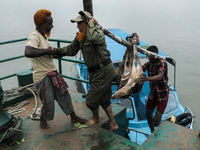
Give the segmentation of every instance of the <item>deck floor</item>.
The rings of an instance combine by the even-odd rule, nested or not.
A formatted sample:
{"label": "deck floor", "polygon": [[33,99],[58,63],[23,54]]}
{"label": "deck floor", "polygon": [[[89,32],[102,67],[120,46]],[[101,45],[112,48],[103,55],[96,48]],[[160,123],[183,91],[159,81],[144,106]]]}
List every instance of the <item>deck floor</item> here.
{"label": "deck floor", "polygon": [[[76,127],[71,123],[70,116],[66,116],[62,111],[56,102],[55,116],[53,120],[48,122],[50,128],[46,130],[42,130],[39,125],[39,120],[32,120],[26,116],[31,114],[33,107],[34,109],[35,102],[34,98],[30,98],[28,104],[23,107],[26,111],[22,113],[16,115],[23,119],[22,132],[17,133],[13,136],[5,140],[0,143],[0,150],[8,150],[12,149],[17,150],[82,150],[130,150],[136,149],[139,150],[151,150],[182,149],[195,150],[200,149],[200,137],[198,136],[198,132],[167,121],[162,122],[161,124],[147,140],[142,144],[144,145],[139,145],[125,138],[118,133],[122,132],[125,128],[123,126],[126,119],[125,115],[126,111],[124,107],[116,104],[112,104],[113,113],[115,117],[115,119],[120,128],[113,133],[106,130],[106,126],[109,127],[108,119],[104,111],[100,108],[99,115],[100,113],[100,120],[98,124],[94,126],[85,128],[80,128]],[[84,118],[89,119],[92,115],[91,111],[86,107],[85,100],[82,96],[82,94],[73,91],[69,91],[72,98],[74,108],[77,115]],[[39,107],[42,105],[39,103]]]}
{"label": "deck floor", "polygon": [[157,128],[151,136],[147,139],[143,145],[142,145],[144,149],[153,150],[166,150],[170,149],[179,150],[200,150],[200,138],[197,131],[172,123],[168,121],[163,121],[160,126],[157,127]]}
{"label": "deck floor", "polygon": [[[111,149],[122,149],[126,150],[131,149],[143,149],[141,146],[119,135],[110,132],[106,130],[101,127],[102,125],[109,124],[108,119],[104,111],[100,107],[100,122],[95,126],[82,129],[76,127],[71,123],[70,116],[66,116],[62,111],[56,102],[55,116],[53,120],[48,122],[50,128],[46,130],[42,130],[39,125],[39,120],[32,120],[26,116],[31,113],[33,108],[34,108],[35,102],[34,98],[30,98],[28,104],[23,107],[27,110],[22,113],[16,115],[21,117],[23,121],[22,130],[24,132],[19,132],[10,138],[0,143],[0,149],[3,150],[14,149],[35,150],[39,149],[46,150],[54,149],[59,150],[83,150],[92,149],[90,150]],[[82,96],[82,94],[73,91],[69,91],[72,98],[74,108],[77,115],[84,118],[89,119],[92,115],[91,111],[86,107],[85,100]],[[124,107],[112,103],[113,113],[116,118],[121,113],[126,112]],[[41,106],[41,103],[38,103],[39,107]],[[20,141],[24,139],[24,142]],[[37,101],[40,102],[40,100]]]}

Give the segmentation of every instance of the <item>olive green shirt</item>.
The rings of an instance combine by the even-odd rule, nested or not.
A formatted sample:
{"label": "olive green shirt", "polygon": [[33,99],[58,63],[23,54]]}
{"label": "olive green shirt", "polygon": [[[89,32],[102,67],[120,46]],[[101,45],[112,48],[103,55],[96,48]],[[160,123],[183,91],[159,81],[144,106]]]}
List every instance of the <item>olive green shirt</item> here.
{"label": "olive green shirt", "polygon": [[87,66],[89,68],[96,65],[110,57],[110,51],[107,50],[107,44],[106,46],[105,36],[103,32],[103,31],[96,27],[94,25],[92,22],[88,22],[87,28],[87,32],[86,36],[83,41],[78,40],[75,36],[75,38],[70,45],[67,46],[62,48],[56,48],[57,55],[58,54],[60,54],[66,56],[75,56],[81,48],[83,55],[83,56],[85,63]]}

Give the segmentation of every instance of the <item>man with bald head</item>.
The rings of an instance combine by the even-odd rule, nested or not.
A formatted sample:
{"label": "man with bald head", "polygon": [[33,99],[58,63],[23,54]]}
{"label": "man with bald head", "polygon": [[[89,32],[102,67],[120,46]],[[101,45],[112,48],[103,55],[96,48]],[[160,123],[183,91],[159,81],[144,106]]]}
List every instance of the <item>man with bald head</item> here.
{"label": "man with bald head", "polygon": [[29,35],[25,49],[25,56],[29,58],[32,64],[33,72],[33,80],[38,91],[43,106],[41,110],[40,125],[41,129],[45,129],[49,128],[47,121],[53,120],[54,116],[55,106],[54,98],[56,100],[63,111],[66,115],[70,115],[72,123],[78,122],[85,123],[88,121],[81,118],[76,115],[72,104],[70,95],[67,90],[68,86],[61,75],[58,73],[57,68],[53,62],[53,58],[50,56],[55,54],[55,50],[52,50],[52,47],[49,46],[48,39],[46,39],[50,37],[50,32],[53,27],[53,19],[49,10],[43,9],[39,9],[34,15],[34,22],[36,26],[36,29],[32,31]]}

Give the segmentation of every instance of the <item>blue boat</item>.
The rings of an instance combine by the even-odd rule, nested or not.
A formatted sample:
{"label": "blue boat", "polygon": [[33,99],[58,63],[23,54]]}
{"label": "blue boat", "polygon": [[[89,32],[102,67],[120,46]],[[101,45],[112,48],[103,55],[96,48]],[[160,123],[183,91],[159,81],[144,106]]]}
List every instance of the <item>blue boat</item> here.
{"label": "blue boat", "polygon": [[[131,141],[135,142],[141,145],[145,142],[151,133],[147,120],[146,115],[146,107],[145,107],[148,97],[150,89],[149,86],[149,82],[145,82],[141,91],[133,95],[134,97],[129,96],[128,98],[123,98],[119,99],[111,100],[112,103],[118,104],[126,107],[126,118],[129,120],[128,137]],[[162,56],[162,57],[166,58],[167,62],[175,69],[171,71],[174,73],[174,81],[173,85],[169,84],[169,90],[170,92],[167,106],[163,115],[161,121],[168,119],[169,121],[173,117],[175,118],[181,115],[188,114],[187,112],[189,112],[191,118],[189,121],[190,123],[186,125],[188,128],[193,129],[192,125],[194,121],[194,117],[191,111],[188,107],[184,108],[180,103],[178,97],[175,86],[176,84],[176,64],[175,60],[171,58],[167,55],[160,51],[159,51],[158,55]],[[124,53],[125,53],[126,47],[118,43],[112,39],[106,36],[107,48],[111,53],[111,59],[116,69],[122,61]],[[89,79],[89,75],[87,71],[87,68],[85,64],[76,64],[76,69],[80,79],[87,80]],[[131,36],[129,34],[120,29],[109,29],[109,31],[121,38],[125,40],[127,36]],[[147,62],[147,58],[145,54],[138,53],[139,57],[141,61]],[[90,87],[90,84],[82,82],[83,87],[86,94]],[[140,40],[140,45],[137,46],[143,48],[150,46],[148,44]],[[118,90],[117,86],[114,82],[112,88],[113,94]],[[83,60],[81,53],[79,56],[76,56],[76,59]],[[148,76],[147,72],[144,73]],[[185,118],[181,118],[184,120],[187,116]],[[155,110],[154,113],[155,115]]]}

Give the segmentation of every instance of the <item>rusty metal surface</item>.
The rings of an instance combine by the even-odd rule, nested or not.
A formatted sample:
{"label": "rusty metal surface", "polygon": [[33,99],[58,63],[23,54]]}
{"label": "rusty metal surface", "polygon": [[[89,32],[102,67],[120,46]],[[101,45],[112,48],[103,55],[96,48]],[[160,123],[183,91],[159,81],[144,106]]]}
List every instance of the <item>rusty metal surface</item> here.
{"label": "rusty metal surface", "polygon": [[[138,144],[124,138],[123,138],[120,136],[116,134],[114,134],[106,130],[102,130],[101,128],[97,128],[98,132],[100,136],[101,141],[102,140],[101,144],[102,142],[102,149],[100,150],[143,150],[144,148],[140,145],[138,145]],[[97,150],[96,148],[95,150]]]}
{"label": "rusty metal surface", "polygon": [[171,149],[178,149],[183,150],[181,149],[188,150],[199,150],[200,148],[200,137],[198,136],[198,132],[187,128],[167,121],[164,121],[147,140],[142,146],[144,147],[144,149],[152,150]]}
{"label": "rusty metal surface", "polygon": [[[25,112],[18,114],[23,120],[22,132],[18,132],[18,133],[8,140],[0,143],[0,150],[17,149],[33,150],[37,149],[48,150],[52,149],[61,150],[77,150],[92,149],[96,150],[101,149],[107,149],[106,146],[110,148],[115,147],[115,149],[133,149],[133,147],[139,147],[141,150],[141,146],[134,143],[121,136],[109,132],[99,127],[103,124],[109,120],[104,112],[101,107],[99,111],[100,113],[100,121],[97,126],[81,129],[75,127],[71,122],[70,116],[66,116],[60,108],[56,102],[55,116],[53,120],[48,122],[50,128],[46,130],[42,130],[39,125],[39,120],[32,120],[26,116],[30,115],[35,104],[34,98],[29,99],[29,104],[22,107],[26,109]],[[82,94],[72,91],[70,91],[73,103],[74,108],[77,115],[84,118],[89,119],[92,115],[91,111],[87,108],[85,103],[85,99],[82,98]],[[112,104],[114,117],[120,113],[126,109],[124,107],[114,104]],[[38,100],[39,108],[41,105],[40,100]],[[11,144],[14,142],[18,142],[21,144],[15,144]],[[24,138],[25,142],[19,142]]]}

